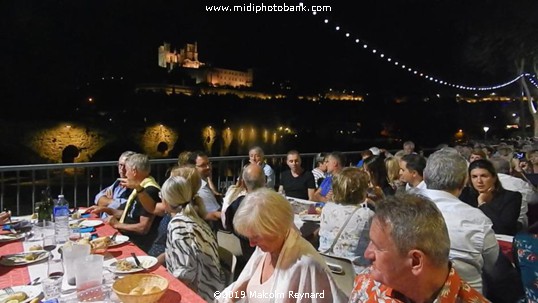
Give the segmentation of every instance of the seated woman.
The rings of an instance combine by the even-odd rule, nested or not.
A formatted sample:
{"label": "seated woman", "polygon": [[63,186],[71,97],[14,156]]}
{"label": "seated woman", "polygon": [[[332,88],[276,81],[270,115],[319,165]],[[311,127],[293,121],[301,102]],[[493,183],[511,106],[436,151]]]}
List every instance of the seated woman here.
{"label": "seated woman", "polygon": [[[307,302],[347,302],[347,295],[338,289],[322,256],[300,234],[294,226],[293,220],[294,216],[291,205],[283,196],[272,190],[263,188],[248,194],[236,212],[233,222],[236,231],[248,238],[252,246],[257,246],[256,250],[236,281],[227,287],[217,299],[218,302],[269,302],[269,299],[254,298],[251,294],[269,294],[277,296],[273,302],[300,302],[301,299],[295,298],[291,295],[310,295],[309,299],[302,299]],[[230,293],[237,296],[233,298],[229,298]]]}
{"label": "seated woman", "polygon": [[333,182],[333,191],[334,203],[327,203],[323,209],[321,214],[320,229],[319,233],[320,237],[320,245],[318,250],[322,253],[350,259],[355,267],[356,274],[371,264],[364,257],[364,253],[370,240],[369,236],[370,222],[374,214],[372,210],[368,208],[366,200],[366,192],[369,180],[368,175],[363,171],[358,168],[352,167],[345,167],[342,172],[334,177]]}
{"label": "seated woman", "polygon": [[178,172],[178,176],[171,177],[162,185],[162,201],[172,217],[168,226],[168,231],[165,254],[165,259],[167,270],[206,300],[211,302],[214,298],[214,293],[224,287],[224,273],[221,268],[217,241],[209,225],[203,220],[205,213],[204,204],[196,194],[195,188],[199,188],[201,184],[201,179],[195,168],[184,167],[177,169],[184,172]]}
{"label": "seated woman", "polygon": [[498,234],[515,235],[518,230],[518,221],[522,201],[522,197],[521,193],[507,190],[503,188],[497,176],[494,166],[489,160],[480,159],[474,161],[470,164],[468,169],[471,186],[464,188],[459,198],[464,202],[470,205],[481,209],[484,214],[489,217],[493,224],[493,230]]}
{"label": "seated woman", "polygon": [[395,194],[395,190],[391,186],[388,179],[387,172],[383,156],[373,156],[366,159],[363,166],[365,171],[368,173],[370,180],[370,187],[368,193],[369,198],[373,200],[373,201],[377,201],[381,199],[385,196],[391,196]]}

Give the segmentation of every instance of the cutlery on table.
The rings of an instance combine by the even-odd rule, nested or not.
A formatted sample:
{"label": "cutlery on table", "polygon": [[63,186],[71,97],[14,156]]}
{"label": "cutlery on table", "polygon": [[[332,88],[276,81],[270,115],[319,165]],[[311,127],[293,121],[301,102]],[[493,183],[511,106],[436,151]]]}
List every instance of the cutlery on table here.
{"label": "cutlery on table", "polygon": [[115,242],[116,237],[119,232],[117,230],[111,237],[111,239],[110,237],[111,242]]}
{"label": "cutlery on table", "polygon": [[135,253],[131,253],[132,256],[137,266],[138,267],[144,269],[145,269],[142,265],[140,261],[137,257]]}

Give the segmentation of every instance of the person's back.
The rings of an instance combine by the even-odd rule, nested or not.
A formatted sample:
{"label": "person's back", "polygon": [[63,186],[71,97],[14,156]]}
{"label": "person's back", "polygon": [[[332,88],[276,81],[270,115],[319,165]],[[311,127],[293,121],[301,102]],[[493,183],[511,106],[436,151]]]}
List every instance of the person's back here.
{"label": "person's back", "polygon": [[436,203],[444,218],[447,226],[450,239],[450,258],[460,276],[474,288],[482,293],[482,272],[492,269],[498,257],[499,247],[492,228],[492,221],[478,209],[470,206],[461,201],[457,197],[466,183],[467,173],[467,161],[453,149],[443,149],[429,156],[424,173],[424,180],[428,189],[423,189],[419,193],[429,198]]}
{"label": "person's back", "polygon": [[368,175],[363,171],[355,167],[346,167],[334,178],[333,189],[335,203],[326,203],[322,211],[321,216],[319,233],[320,239],[319,252],[351,260],[357,274],[371,263],[364,258],[364,253],[370,240],[369,235],[371,219],[375,213],[368,206],[366,202],[366,191],[368,187]]}

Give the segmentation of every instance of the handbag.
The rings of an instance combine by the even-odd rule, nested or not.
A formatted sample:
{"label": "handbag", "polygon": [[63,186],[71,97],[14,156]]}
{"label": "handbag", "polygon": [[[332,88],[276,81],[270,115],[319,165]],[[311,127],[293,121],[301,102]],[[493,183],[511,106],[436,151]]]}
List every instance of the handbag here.
{"label": "handbag", "polygon": [[353,216],[360,208],[365,207],[362,203],[361,206],[356,207],[354,211],[350,214],[344,223],[340,228],[330,247],[325,252],[324,250],[323,254],[331,254],[333,253],[333,249],[336,243],[340,237],[343,231]]}

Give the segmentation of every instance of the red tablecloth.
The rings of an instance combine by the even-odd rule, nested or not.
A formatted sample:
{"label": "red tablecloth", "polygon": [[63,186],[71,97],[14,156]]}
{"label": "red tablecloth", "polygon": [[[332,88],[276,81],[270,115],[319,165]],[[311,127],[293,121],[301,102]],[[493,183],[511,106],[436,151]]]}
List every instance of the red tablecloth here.
{"label": "red tablecloth", "polygon": [[[200,296],[195,293],[180,281],[168,273],[165,267],[159,266],[149,270],[149,272],[165,277],[169,282],[169,289],[158,302],[164,303],[167,302],[172,302],[176,303],[181,301],[187,303],[205,302]],[[16,285],[23,285],[30,282],[30,277],[26,266],[18,267],[8,267],[0,265],[0,288]],[[116,259],[129,257],[133,251],[138,255],[147,255],[135,245],[130,243],[108,249],[108,253],[112,254]],[[21,241],[12,241],[14,242],[0,243],[0,255],[16,253],[23,251],[23,246]],[[112,235],[116,230],[106,223],[96,228],[96,232],[101,236]]]}

